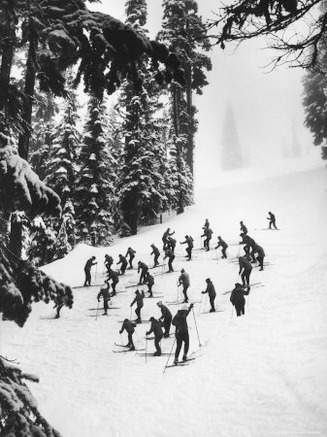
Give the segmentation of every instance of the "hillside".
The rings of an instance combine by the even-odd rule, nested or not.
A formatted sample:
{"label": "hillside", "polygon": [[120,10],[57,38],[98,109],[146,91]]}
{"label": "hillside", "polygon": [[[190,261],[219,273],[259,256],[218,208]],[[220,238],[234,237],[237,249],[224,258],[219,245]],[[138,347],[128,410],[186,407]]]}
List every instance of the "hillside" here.
{"label": "hillside", "polygon": [[[166,437],[237,437],[255,437],[327,435],[327,385],[326,381],[327,361],[327,284],[326,171],[322,166],[311,168],[305,166],[296,171],[242,171],[231,173],[198,192],[195,205],[179,216],[171,216],[164,223],[141,229],[137,236],[117,240],[110,248],[94,248],[81,244],[64,259],[46,266],[42,269],[55,278],[72,286],[81,286],[84,280],[83,266],[89,257],[95,255],[99,263],[93,269],[92,283],[100,285],[104,279],[104,254],[111,254],[117,263],[120,252],[124,256],[129,245],[136,250],[135,266],[140,259],[152,267],[151,242],[162,249],[161,236],[168,226],[174,231],[178,242],[183,241],[185,234],[192,235],[196,243],[192,261],[185,262],[185,245],[176,244],[175,273],[163,274],[161,267],[150,271],[155,273],[154,299],[146,299],[142,314],[144,320],[160,316],[157,301],[171,302],[178,298],[177,279],[183,266],[190,275],[191,285],[189,294],[195,305],[188,318],[191,341],[190,350],[197,358],[185,367],[164,369],[174,342],[174,337],[162,340],[163,357],[153,357],[154,348],[153,341],[145,342],[145,332],[150,328],[148,323],[138,324],[134,338],[136,348],[147,350],[148,357],[140,352],[114,353],[116,343],[127,343],[126,333],[119,334],[122,320],[135,315],[130,306],[138,280],[137,270],[127,270],[117,286],[117,291],[126,291],[113,297],[109,317],[103,317],[101,309],[96,312],[99,287],[75,288],[75,301],[72,310],[62,308],[60,319],[53,319],[54,311],[49,304],[35,304],[31,316],[22,330],[10,322],[1,322],[0,343],[2,355],[19,360],[22,370],[37,374],[41,383],[30,386],[43,415],[66,437]],[[251,282],[256,283],[247,299],[245,316],[237,318],[229,301],[229,294],[221,294],[232,289],[238,280],[237,256],[243,253],[239,235],[240,219],[246,224],[252,237],[264,248],[266,255],[264,271],[253,268]],[[210,303],[201,295],[207,277],[212,279],[217,291],[216,313],[207,313]],[[200,247],[202,226],[207,217],[214,232],[210,252],[204,252]],[[227,260],[221,259],[221,250],[214,250],[219,234],[229,244]],[[276,213],[279,231],[267,231],[267,211]],[[173,316],[179,305],[170,305]]]}

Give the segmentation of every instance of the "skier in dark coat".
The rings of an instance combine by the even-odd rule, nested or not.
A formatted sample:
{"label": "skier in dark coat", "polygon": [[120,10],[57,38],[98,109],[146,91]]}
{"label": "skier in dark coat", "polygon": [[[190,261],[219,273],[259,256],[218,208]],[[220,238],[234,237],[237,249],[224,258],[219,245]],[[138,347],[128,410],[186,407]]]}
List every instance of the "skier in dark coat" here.
{"label": "skier in dark coat", "polygon": [[172,252],[173,253],[174,253],[177,241],[173,238],[169,236],[167,240],[168,242],[168,247]]}
{"label": "skier in dark coat", "polygon": [[159,264],[158,259],[160,255],[160,252],[158,248],[153,244],[151,244],[152,251],[150,255],[154,255],[154,264],[153,266],[154,268],[158,266]]}
{"label": "skier in dark coat", "polygon": [[124,275],[128,264],[126,257],[122,256],[124,255],[119,254],[119,262],[118,260],[117,265],[121,264],[120,269],[120,274],[123,275]]}
{"label": "skier in dark coat", "polygon": [[193,241],[194,241],[192,237],[187,235],[185,237],[185,241],[179,243],[182,244],[187,244],[187,246],[186,250],[187,254],[186,256],[188,259],[186,260],[191,260],[192,256],[192,250],[194,245]]}
{"label": "skier in dark coat", "polygon": [[116,286],[119,281],[119,276],[117,272],[111,269],[110,269],[107,274],[107,280],[111,280],[112,291],[111,296],[115,296],[116,294]]}
{"label": "skier in dark coat", "polygon": [[139,261],[138,264],[138,273],[140,273],[141,272],[139,280],[139,285],[141,285],[145,283],[145,279],[146,275],[147,274],[149,269],[147,265],[141,261]]}
{"label": "skier in dark coat", "polygon": [[131,308],[134,304],[135,303],[137,303],[137,307],[135,311],[137,318],[135,322],[138,323],[142,323],[141,316],[141,310],[144,304],[143,302],[144,296],[139,290],[136,290],[135,293],[136,294],[135,298],[131,304],[130,305]]}
{"label": "skier in dark coat", "polygon": [[240,222],[240,227],[241,233],[244,233],[242,234],[247,235],[248,231],[247,227],[244,225],[243,221]]}
{"label": "skier in dark coat", "polygon": [[266,219],[269,220],[269,229],[273,229],[272,228],[273,225],[276,230],[278,229],[276,225],[276,220],[275,215],[271,212],[269,210],[268,215],[270,216]]}
{"label": "skier in dark coat", "polygon": [[251,262],[255,262],[256,261],[252,253],[253,248],[256,244],[255,240],[248,235],[244,235],[243,238],[244,244],[245,242],[244,251],[245,253],[250,255],[251,259]]}
{"label": "skier in dark coat", "polygon": [[163,250],[167,250],[166,249],[168,245],[168,237],[173,235],[175,232],[176,231],[170,232],[170,228],[168,228],[165,232],[162,237],[163,245]]}
{"label": "skier in dark coat", "polygon": [[100,290],[97,296],[97,299],[99,303],[101,295],[103,299],[103,303],[104,307],[103,306],[104,311],[103,315],[107,315],[107,312],[109,308],[110,294],[110,290],[109,292],[110,286],[108,280],[106,280],[103,287]]}
{"label": "skier in dark coat", "polygon": [[209,220],[207,219],[205,219],[205,222],[203,227],[202,228],[202,229],[204,232],[208,229],[210,228]]}
{"label": "skier in dark coat", "polygon": [[[263,269],[263,264],[265,256],[265,253],[263,248],[257,244],[253,247],[252,253],[254,257],[259,263],[260,269],[258,270],[262,271]],[[255,257],[256,253],[258,255]]]}
{"label": "skier in dark coat", "polygon": [[250,277],[252,270],[252,266],[250,260],[250,255],[246,255],[239,257],[239,275],[241,275],[243,286],[251,284],[250,283]]}
{"label": "skier in dark coat", "polygon": [[204,234],[200,236],[202,237],[200,238],[205,237],[204,243],[204,247],[208,252],[210,249],[210,241],[212,237],[213,232],[210,228],[204,230]]}
{"label": "skier in dark coat", "polygon": [[90,286],[91,284],[91,268],[92,266],[97,264],[96,260],[95,262],[96,257],[94,256],[93,256],[89,259],[88,259],[84,267],[85,277],[84,286]]}
{"label": "skier in dark coat", "polygon": [[70,308],[72,308],[72,303],[74,302],[69,302],[69,298],[66,295],[62,294],[58,294],[55,299],[54,302],[55,303],[54,308],[56,308],[56,314],[55,318],[60,318],[60,312],[63,306],[65,305],[69,307]]}
{"label": "skier in dark coat", "polygon": [[202,294],[204,294],[208,293],[211,307],[210,312],[214,312],[216,311],[215,308],[214,301],[216,297],[216,293],[215,288],[210,278],[207,278],[206,280],[207,286],[205,291],[202,291]]}
{"label": "skier in dark coat", "polygon": [[189,335],[187,321],[187,317],[193,307],[192,303],[188,308],[186,304],[177,312],[172,321],[172,323],[176,329],[175,333],[177,346],[176,345],[174,365],[178,365],[178,358],[181,350],[183,342],[184,344],[183,362],[187,360],[187,355],[189,348]]}
{"label": "skier in dark coat", "polygon": [[157,304],[161,311],[162,316],[158,319],[163,322],[163,326],[165,331],[164,333],[164,337],[166,338],[169,337],[170,330],[172,319],[172,315],[169,309],[160,301]]}
{"label": "skier in dark coat", "polygon": [[250,287],[243,287],[240,283],[236,283],[234,288],[231,294],[230,300],[235,309],[238,317],[245,314],[245,300],[244,295],[248,295],[250,291]]}
{"label": "skier in dark coat", "polygon": [[150,318],[151,325],[150,330],[146,332],[147,337],[149,335],[153,332],[154,334],[154,342],[156,350],[156,352],[152,355],[156,356],[160,356],[161,355],[161,351],[160,342],[163,336],[162,327],[161,322],[157,320],[153,317]]}
{"label": "skier in dark coat", "polygon": [[125,256],[125,257],[129,256],[129,265],[128,269],[133,269],[133,260],[135,257],[136,251],[134,250],[130,247],[129,247]]}
{"label": "skier in dark coat", "polygon": [[126,318],[123,323],[120,332],[119,330],[120,335],[125,329],[128,335],[128,344],[125,346],[131,348],[128,350],[135,350],[135,348],[132,337],[135,330],[136,324],[132,322]]}
{"label": "skier in dark coat", "polygon": [[164,261],[167,257],[168,258],[168,262],[169,272],[174,272],[173,266],[172,264],[175,258],[175,256],[171,249],[167,249],[165,250],[165,254]]}
{"label": "skier in dark coat", "polygon": [[222,258],[227,258],[226,249],[227,251],[228,245],[221,237],[222,236],[218,236],[218,243],[215,249],[218,249],[220,246],[222,249]]}
{"label": "skier in dark coat", "polygon": [[188,300],[187,291],[190,285],[190,278],[188,273],[182,268],[181,270],[181,274],[178,280],[179,285],[183,285],[183,289],[182,291],[184,296],[184,300],[183,303],[188,303]]}
{"label": "skier in dark coat", "polygon": [[154,278],[148,271],[146,274],[145,281],[145,285],[146,283],[148,287],[149,297],[153,298],[152,288],[154,284]]}
{"label": "skier in dark coat", "polygon": [[105,259],[104,264],[108,272],[110,270],[113,263],[114,262],[113,257],[109,256],[111,255],[106,254],[105,257]]}

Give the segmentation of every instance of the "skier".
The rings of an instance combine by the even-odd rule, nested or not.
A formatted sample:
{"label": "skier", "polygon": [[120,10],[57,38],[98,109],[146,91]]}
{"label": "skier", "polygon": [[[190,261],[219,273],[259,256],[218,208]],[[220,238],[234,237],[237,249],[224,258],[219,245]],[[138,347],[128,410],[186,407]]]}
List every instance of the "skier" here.
{"label": "skier", "polygon": [[245,254],[244,256],[240,256],[238,260],[239,262],[239,275],[241,275],[243,286],[249,285],[250,283],[250,277],[252,270],[252,266],[250,260],[250,255]]}
{"label": "skier", "polygon": [[227,247],[228,249],[228,244],[220,237],[222,236],[218,236],[218,245],[214,248],[217,249],[220,247],[222,247],[222,258],[227,258],[226,251]]}
{"label": "skier", "polygon": [[194,245],[193,242],[194,241],[192,237],[187,235],[185,237],[185,241],[179,243],[182,244],[187,244],[187,246],[186,250],[187,254],[186,256],[188,259],[186,260],[191,260],[192,256],[192,250]]}
{"label": "skier", "polygon": [[253,255],[252,256],[252,251],[250,252],[251,248],[253,251],[253,248],[256,244],[255,240],[248,235],[244,235],[243,238],[244,244],[245,242],[244,251],[245,253],[250,255],[251,259],[251,262],[255,262],[255,259]]}
{"label": "skier", "polygon": [[131,308],[134,304],[135,303],[137,303],[137,306],[135,312],[137,316],[135,323],[142,323],[141,316],[141,310],[144,304],[143,302],[144,296],[143,291],[141,294],[139,290],[136,290],[135,293],[136,295],[133,301],[130,305]]}
{"label": "skier", "polygon": [[210,241],[212,237],[213,231],[212,232],[211,228],[208,228],[204,230],[204,234],[200,236],[202,237],[200,238],[205,237],[204,243],[204,247],[208,252],[210,249]]}
{"label": "skier", "polygon": [[125,256],[125,257],[129,256],[129,265],[128,269],[133,269],[133,265],[132,264],[133,260],[135,257],[135,255],[136,251],[134,250],[130,247],[129,247]]}
{"label": "skier", "polygon": [[119,262],[118,260],[117,265],[121,264],[120,270],[120,274],[123,275],[124,275],[128,264],[126,257],[122,256],[124,255],[119,254]]}
{"label": "skier", "polygon": [[248,229],[247,228],[244,224],[242,220],[240,223],[240,228],[241,232],[245,235],[248,233]]}
{"label": "skier", "polygon": [[143,283],[147,284],[148,288],[149,296],[150,297],[152,298],[153,296],[152,292],[152,288],[154,284],[154,277],[148,272],[147,271],[145,278],[145,282]]}
{"label": "skier", "polygon": [[95,262],[96,257],[94,256],[93,256],[89,259],[88,259],[84,267],[85,277],[84,286],[90,286],[91,284],[91,268],[92,266],[97,264],[96,260]]}
{"label": "skier", "polygon": [[268,215],[270,216],[266,219],[269,220],[269,229],[273,229],[270,227],[273,225],[276,230],[278,230],[277,226],[276,225],[276,220],[275,215],[271,212],[269,210]]}
{"label": "skier", "polygon": [[178,363],[178,358],[181,350],[183,342],[184,344],[183,362],[187,360],[187,355],[189,348],[189,335],[187,323],[187,317],[193,307],[193,303],[188,307],[185,303],[182,308],[177,312],[172,321],[172,323],[176,329],[175,333],[177,345],[176,346],[174,364],[177,365]]}
{"label": "skier", "polygon": [[138,264],[138,272],[139,274],[141,270],[141,272],[139,280],[139,285],[141,285],[145,283],[145,277],[149,269],[147,265],[141,261],[139,261]]}
{"label": "skier", "polygon": [[[263,269],[263,264],[265,256],[265,253],[263,248],[257,244],[255,244],[255,246],[253,248],[252,253],[255,259],[259,262],[260,269],[258,270],[262,271]],[[257,254],[257,257],[255,258],[255,254]]]}
{"label": "skier", "polygon": [[109,288],[110,290],[110,286],[108,280],[105,280],[104,284],[105,284],[100,290],[97,296],[97,299],[99,303],[101,295],[103,299],[103,307],[104,311],[103,315],[107,315],[107,312],[109,308],[110,295]]}
{"label": "skier", "polygon": [[128,344],[125,346],[130,348],[128,349],[134,351],[135,349],[135,348],[132,337],[135,330],[136,324],[126,318],[123,323],[120,332],[119,330],[120,335],[125,329],[128,335]]}
{"label": "skier", "polygon": [[205,291],[202,291],[202,294],[204,294],[208,293],[211,307],[210,312],[215,312],[216,310],[215,311],[214,301],[216,297],[216,293],[215,288],[210,278],[207,278],[206,280],[207,286]]}
{"label": "skier", "polygon": [[[245,300],[244,295],[248,295],[250,291],[250,286],[244,287],[239,283],[236,283],[234,288],[231,294],[230,300],[235,309],[238,317],[245,314]],[[247,288],[247,290],[244,289]]]}
{"label": "skier", "polygon": [[109,256],[111,255],[106,254],[105,257],[105,259],[104,264],[108,272],[110,270],[113,263],[114,262],[113,257]]}
{"label": "skier", "polygon": [[158,248],[153,244],[152,243],[150,247],[152,247],[152,251],[150,255],[154,255],[154,263],[153,268],[154,268],[159,265],[158,259],[160,255],[160,252]]}
{"label": "skier", "polygon": [[210,226],[208,219],[205,219],[205,222],[203,227],[202,228],[202,229],[204,232],[211,227]]}
{"label": "skier", "polygon": [[168,258],[168,262],[169,272],[174,272],[174,270],[172,265],[174,258],[175,260],[175,256],[174,253],[170,250],[172,249],[167,248],[165,251],[165,255],[164,260],[167,258]]}
{"label": "skier", "polygon": [[111,269],[110,269],[107,274],[107,280],[111,280],[112,291],[111,296],[115,296],[116,294],[116,286],[119,281],[119,276],[117,272]]}
{"label": "skier", "polygon": [[157,306],[160,308],[162,316],[158,319],[163,322],[164,332],[164,338],[168,338],[169,336],[172,319],[172,315],[169,309],[161,302],[161,301],[157,303]]}
{"label": "skier", "polygon": [[161,351],[160,342],[163,336],[162,327],[161,322],[157,320],[153,317],[150,317],[151,326],[149,331],[145,332],[147,336],[151,334],[153,331],[154,335],[154,343],[156,350],[156,352],[152,355],[156,356],[160,356],[161,355]]}
{"label": "skier", "polygon": [[176,231],[170,232],[170,228],[167,228],[167,229],[163,235],[162,237],[163,245],[163,250],[167,250],[166,249],[168,245],[168,237],[173,235],[175,232]]}
{"label": "skier", "polygon": [[181,270],[181,274],[178,280],[179,285],[183,285],[183,289],[182,291],[184,295],[184,299],[183,303],[188,303],[188,300],[187,291],[190,285],[190,281],[189,274],[186,272],[185,271],[183,267]]}
{"label": "skier", "polygon": [[168,243],[168,247],[172,252],[173,253],[174,253],[177,241],[173,238],[169,236],[167,239]]}

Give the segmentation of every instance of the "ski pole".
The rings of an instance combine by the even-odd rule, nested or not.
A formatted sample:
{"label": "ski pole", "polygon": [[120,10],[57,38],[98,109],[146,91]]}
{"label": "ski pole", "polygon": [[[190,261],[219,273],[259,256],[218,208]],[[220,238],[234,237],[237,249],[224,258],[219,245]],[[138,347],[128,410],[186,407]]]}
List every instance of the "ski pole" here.
{"label": "ski pole", "polygon": [[172,345],[172,347],[167,360],[165,367],[163,371],[164,374],[168,365],[169,360],[173,351],[174,346],[176,341],[176,337],[175,336],[174,341]]}
{"label": "ski pole", "polygon": [[148,340],[149,339],[145,338],[145,344],[146,342],[145,349],[145,363],[147,363],[147,348]]}
{"label": "ski pole", "polygon": [[96,313],[96,316],[95,321],[97,321],[99,306],[99,301],[98,301]]}
{"label": "ski pole", "polygon": [[199,334],[196,321],[195,315],[193,307],[192,306],[192,310],[194,318],[195,325],[197,333],[199,343],[199,347],[201,347],[201,343],[200,341]]}

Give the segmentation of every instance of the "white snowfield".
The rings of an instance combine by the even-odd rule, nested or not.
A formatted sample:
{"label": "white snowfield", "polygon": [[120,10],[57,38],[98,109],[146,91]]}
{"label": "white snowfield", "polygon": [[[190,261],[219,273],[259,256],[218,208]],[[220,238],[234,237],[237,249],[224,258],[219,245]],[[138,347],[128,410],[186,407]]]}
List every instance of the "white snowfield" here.
{"label": "white snowfield", "polygon": [[[111,254],[117,263],[119,254],[125,255],[129,245],[137,251],[134,266],[140,259],[152,267],[151,242],[162,248],[161,236],[168,227],[174,231],[178,242],[184,241],[185,234],[194,236],[195,244],[192,261],[186,262],[184,245],[177,244],[174,265],[175,272],[161,275],[161,267],[149,271],[155,275],[154,298],[145,300],[142,316],[144,320],[160,316],[157,301],[174,301],[178,296],[177,280],[182,267],[191,275],[190,299],[195,302],[194,311],[189,314],[190,350],[197,358],[186,366],[165,368],[174,343],[174,336],[161,341],[163,356],[155,358],[153,340],[147,342],[147,359],[142,351],[117,353],[112,350],[123,350],[114,344],[127,344],[126,332],[120,335],[121,321],[136,315],[130,307],[137,287],[126,287],[138,283],[137,269],[127,271],[121,278],[116,291],[127,291],[112,298],[108,317],[102,315],[102,304],[96,312],[98,287],[74,289],[74,305],[72,309],[62,308],[60,319],[53,319],[55,312],[49,304],[37,303],[23,330],[10,322],[1,322],[1,353],[11,359],[17,358],[22,370],[40,376],[40,384],[29,384],[43,415],[66,437],[294,437],[327,435],[327,237],[326,170],[322,161],[314,166],[305,166],[275,171],[273,167],[263,175],[251,169],[232,172],[216,183],[215,187],[197,192],[196,204],[181,215],[172,217],[162,224],[142,228],[137,236],[116,240],[113,246],[106,248],[94,248],[81,244],[64,259],[45,266],[43,270],[58,280],[73,286],[82,285],[84,280],[83,266],[88,258],[95,254],[98,264],[92,270],[92,282],[100,285],[104,279],[104,254]],[[244,220],[250,234],[266,251],[266,264],[263,271],[254,266],[251,283],[261,282],[261,286],[253,286],[247,300],[245,316],[237,318],[229,299],[231,295],[222,293],[233,288],[238,279],[237,256],[243,253],[243,246],[239,245],[239,221]],[[205,278],[211,278],[217,290],[216,307],[219,312],[209,314],[209,301],[201,293],[205,288]],[[200,236],[207,217],[214,233],[209,253],[200,249]],[[145,322],[137,326],[134,338],[136,349],[146,348],[145,334],[150,325]],[[218,234],[229,244],[227,260],[221,259],[221,249],[215,250]],[[268,210],[276,214],[278,231],[266,230]],[[178,311],[179,305],[170,305],[173,315]]]}

